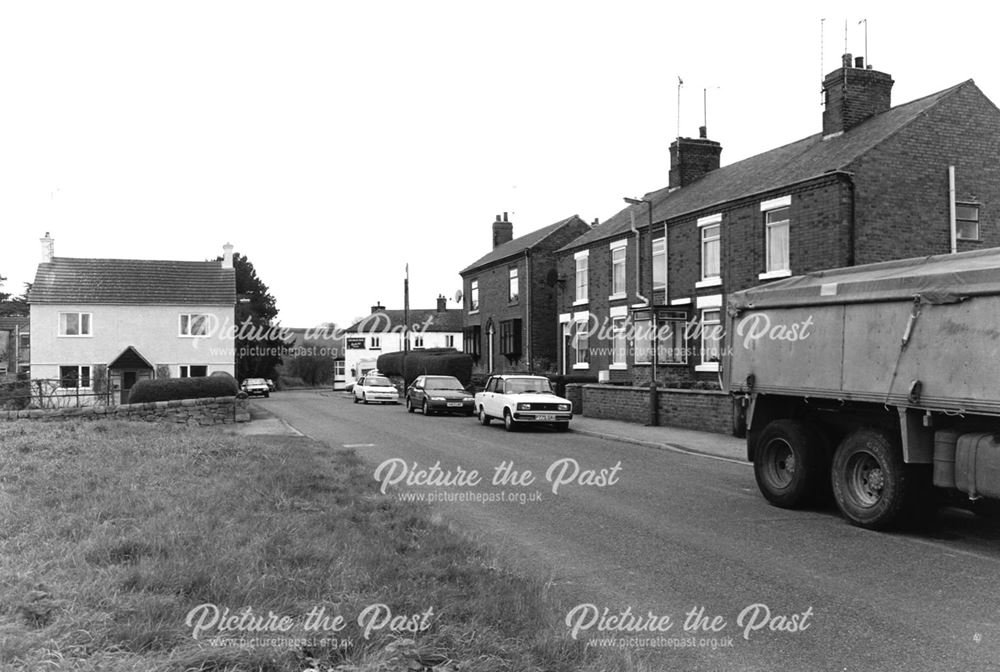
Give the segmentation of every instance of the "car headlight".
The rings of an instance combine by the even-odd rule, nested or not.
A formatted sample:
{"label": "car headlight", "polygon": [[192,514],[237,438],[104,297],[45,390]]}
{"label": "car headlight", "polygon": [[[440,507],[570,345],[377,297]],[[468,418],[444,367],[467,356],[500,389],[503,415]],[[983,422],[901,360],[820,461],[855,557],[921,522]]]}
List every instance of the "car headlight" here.
{"label": "car headlight", "polygon": [[531,404],[529,403],[518,403],[517,405],[517,409],[523,411],[527,411],[531,410]]}
{"label": "car headlight", "polygon": [[568,404],[559,404],[557,407],[559,411],[569,411],[570,409],[570,405]]}

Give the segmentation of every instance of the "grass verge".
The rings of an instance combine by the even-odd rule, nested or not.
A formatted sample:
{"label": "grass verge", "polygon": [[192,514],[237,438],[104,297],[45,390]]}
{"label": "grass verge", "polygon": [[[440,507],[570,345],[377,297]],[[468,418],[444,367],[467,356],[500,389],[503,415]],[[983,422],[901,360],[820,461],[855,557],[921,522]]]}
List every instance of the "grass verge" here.
{"label": "grass verge", "polygon": [[[413,670],[539,671],[632,670],[643,666],[567,639],[561,625],[563,611],[542,584],[505,571],[487,552],[431,520],[427,510],[378,495],[370,473],[353,453],[333,450],[302,437],[238,437],[219,430],[110,422],[37,424],[22,422],[0,424],[0,663],[1,669],[262,671],[267,672]],[[238,631],[207,627],[195,639],[192,625],[215,609],[290,618],[288,630]],[[320,612],[329,619],[340,614],[346,623],[338,633],[307,628],[304,616]],[[275,646],[223,646],[220,636],[231,644],[240,637],[281,639]],[[367,608],[373,616],[363,624],[383,624],[365,633],[358,619]]]}

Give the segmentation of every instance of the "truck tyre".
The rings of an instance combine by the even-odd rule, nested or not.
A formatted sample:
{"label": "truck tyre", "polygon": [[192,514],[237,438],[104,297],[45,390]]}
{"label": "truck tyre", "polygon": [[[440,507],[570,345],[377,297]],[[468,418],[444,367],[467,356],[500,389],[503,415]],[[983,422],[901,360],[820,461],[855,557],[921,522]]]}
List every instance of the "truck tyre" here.
{"label": "truck tyre", "polygon": [[905,465],[898,442],[888,432],[873,428],[861,428],[848,435],[836,449],[831,470],[831,480],[835,501],[842,514],[853,525],[874,530],[887,528],[900,520],[902,516],[914,508],[913,501],[922,490],[914,472]]}
{"label": "truck tyre", "polygon": [[827,450],[822,441],[812,429],[800,421],[781,419],[769,423],[761,433],[756,447],[754,459],[754,473],[760,491],[769,502],[781,508],[798,508],[813,501],[822,494],[827,476]]}
{"label": "truck tyre", "polygon": [[733,399],[733,413],[732,436],[739,438],[746,438],[747,432],[747,428],[746,407],[741,399]]}

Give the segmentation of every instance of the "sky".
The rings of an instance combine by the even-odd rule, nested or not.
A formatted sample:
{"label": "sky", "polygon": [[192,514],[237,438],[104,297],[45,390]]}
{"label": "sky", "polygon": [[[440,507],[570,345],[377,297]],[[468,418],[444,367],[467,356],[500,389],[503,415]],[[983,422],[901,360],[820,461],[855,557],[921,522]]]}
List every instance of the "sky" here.
{"label": "sky", "polygon": [[3,290],[19,294],[41,260],[39,238],[51,231],[57,256],[195,260],[214,259],[227,241],[248,258],[276,299],[282,325],[301,328],[332,321],[345,326],[377,303],[402,308],[404,269],[409,266],[411,308],[433,307],[439,294],[454,308],[460,270],[491,250],[491,221],[506,211],[518,236],[576,214],[588,222],[607,219],[624,206],[623,200],[667,185],[670,142],[678,135],[696,137],[706,120],[709,138],[721,142],[723,166],[820,131],[822,75],[838,67],[845,49],[894,77],[893,104],[905,103],[972,78],[991,100],[1000,101],[994,23],[979,3],[843,2],[838,3],[581,1],[284,1],[67,2],[0,0],[0,275],[8,278]]}

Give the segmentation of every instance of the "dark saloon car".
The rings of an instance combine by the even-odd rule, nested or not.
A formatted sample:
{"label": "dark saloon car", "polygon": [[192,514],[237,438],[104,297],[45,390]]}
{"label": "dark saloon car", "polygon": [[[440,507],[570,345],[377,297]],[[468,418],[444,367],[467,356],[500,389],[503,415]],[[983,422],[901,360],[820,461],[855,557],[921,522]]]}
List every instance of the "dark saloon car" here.
{"label": "dark saloon car", "polygon": [[424,375],[415,379],[406,390],[405,401],[406,407],[409,412],[413,412],[419,408],[426,415],[437,413],[459,413],[472,416],[475,412],[474,399],[473,395],[467,392],[457,378],[452,376],[434,375]]}

